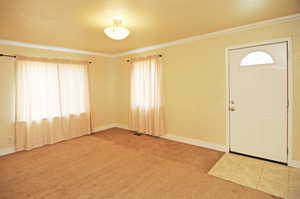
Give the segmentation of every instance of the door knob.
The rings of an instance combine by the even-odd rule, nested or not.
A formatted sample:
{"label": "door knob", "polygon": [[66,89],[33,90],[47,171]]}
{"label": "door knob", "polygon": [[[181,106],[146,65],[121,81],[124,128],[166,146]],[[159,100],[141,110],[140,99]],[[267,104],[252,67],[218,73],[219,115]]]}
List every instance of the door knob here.
{"label": "door knob", "polygon": [[235,111],[235,108],[231,107],[230,106],[229,111]]}

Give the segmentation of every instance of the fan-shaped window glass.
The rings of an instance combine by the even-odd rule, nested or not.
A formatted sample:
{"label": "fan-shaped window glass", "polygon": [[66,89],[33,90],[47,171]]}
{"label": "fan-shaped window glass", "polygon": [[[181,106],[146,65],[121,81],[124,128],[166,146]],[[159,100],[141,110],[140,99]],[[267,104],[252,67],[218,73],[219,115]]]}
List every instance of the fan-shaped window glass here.
{"label": "fan-shaped window glass", "polygon": [[257,52],[252,52],[246,55],[242,60],[240,65],[243,66],[259,65],[266,64],[273,64],[274,62],[273,58],[267,53],[265,52],[259,51],[255,51]]}

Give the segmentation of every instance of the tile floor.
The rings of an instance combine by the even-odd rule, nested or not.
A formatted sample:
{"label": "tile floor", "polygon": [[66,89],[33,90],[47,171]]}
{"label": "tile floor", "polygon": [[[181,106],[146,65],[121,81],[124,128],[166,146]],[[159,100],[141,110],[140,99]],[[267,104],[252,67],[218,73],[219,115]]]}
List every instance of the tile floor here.
{"label": "tile floor", "polygon": [[273,195],[288,199],[300,199],[300,169],[290,167],[283,165],[262,160],[243,156],[229,153],[226,153],[213,167],[209,172],[209,174],[223,179],[227,180],[255,189],[272,194]]}

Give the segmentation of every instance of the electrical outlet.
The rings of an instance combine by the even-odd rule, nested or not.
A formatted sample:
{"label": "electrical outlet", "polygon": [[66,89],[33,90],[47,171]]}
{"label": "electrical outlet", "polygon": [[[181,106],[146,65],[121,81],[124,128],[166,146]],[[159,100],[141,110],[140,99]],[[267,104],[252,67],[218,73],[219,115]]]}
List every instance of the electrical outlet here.
{"label": "electrical outlet", "polygon": [[15,139],[11,136],[9,136],[7,140],[9,144],[13,144],[14,140]]}

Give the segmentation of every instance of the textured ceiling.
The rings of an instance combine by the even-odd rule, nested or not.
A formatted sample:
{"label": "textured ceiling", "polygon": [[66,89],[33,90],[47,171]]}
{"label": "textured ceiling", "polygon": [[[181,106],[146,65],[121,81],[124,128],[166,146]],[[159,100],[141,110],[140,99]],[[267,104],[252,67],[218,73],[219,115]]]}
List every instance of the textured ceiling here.
{"label": "textured ceiling", "polygon": [[[197,35],[256,22],[264,20],[293,14],[300,13],[300,0],[105,0],[0,0],[0,39],[27,42],[36,44],[57,46],[82,50],[109,53],[117,53],[170,41],[181,39]],[[125,25],[131,30],[131,34],[127,39],[120,41],[115,41],[108,38],[103,34],[103,29],[111,24],[114,17],[122,18]]]}

